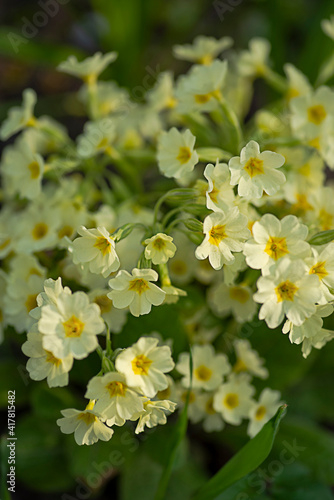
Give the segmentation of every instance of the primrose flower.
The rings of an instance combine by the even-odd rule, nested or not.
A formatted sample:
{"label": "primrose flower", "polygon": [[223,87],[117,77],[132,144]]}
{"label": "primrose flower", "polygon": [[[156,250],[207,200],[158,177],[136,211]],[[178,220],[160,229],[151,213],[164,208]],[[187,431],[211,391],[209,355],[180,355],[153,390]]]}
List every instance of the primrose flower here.
{"label": "primrose flower", "polygon": [[225,83],[227,71],[227,61],[215,60],[211,65],[197,65],[193,66],[188,74],[180,77],[177,83],[175,95],[178,101],[176,110],[181,114],[188,114],[195,111],[208,112],[215,110],[219,107],[219,103],[222,98],[222,91]]}
{"label": "primrose flower", "polygon": [[72,242],[73,256],[73,262],[76,264],[87,264],[89,271],[93,273],[100,274],[106,278],[113,272],[118,270],[120,263],[115,248],[115,241],[104,227],[100,227],[92,229],[86,229],[83,225],[77,230],[80,236]]}
{"label": "primrose flower", "polygon": [[284,402],[280,401],[281,395],[279,391],[275,391],[268,388],[265,388],[262,392],[257,403],[254,404],[250,410],[249,415],[249,424],[247,430],[248,435],[252,438],[260,431],[264,424],[268,421],[274,416],[278,409]]}
{"label": "primrose flower", "polygon": [[288,82],[288,89],[286,95],[286,97],[289,101],[294,98],[299,96],[306,95],[312,92],[312,87],[309,82],[305,75],[293,65],[289,63],[284,65],[284,70],[286,74]]}
{"label": "primrose flower", "polygon": [[21,333],[30,328],[33,323],[33,321],[29,313],[37,306],[37,297],[43,288],[44,276],[40,275],[32,274],[25,280],[9,276],[7,283],[6,295],[4,297],[4,308],[8,323],[15,327],[17,332]]}
{"label": "primrose flower", "polygon": [[176,403],[166,400],[152,401],[143,397],[143,402],[144,410],[134,415],[131,420],[139,420],[135,431],[136,434],[140,433],[144,431],[144,427],[152,428],[158,425],[164,425],[167,421],[166,414],[169,414],[173,412],[177,406]]}
{"label": "primrose flower", "polygon": [[283,259],[273,267],[269,275],[260,277],[257,283],[258,288],[258,292],[254,294],[254,300],[263,304],[259,312],[259,319],[264,319],[269,328],[276,328],[282,321],[285,315],[294,325],[299,326],[316,311],[316,304],[321,298],[321,292],[318,277],[314,274],[308,274],[306,266],[304,262],[300,260],[291,260],[287,258]]}
{"label": "primrose flower", "polygon": [[0,128],[0,138],[5,141],[18,132],[27,127],[34,127],[37,122],[34,116],[34,108],[37,100],[37,96],[34,90],[30,89],[23,90],[23,98],[22,107],[14,107],[10,109],[7,119],[5,119]]}
{"label": "primrose flower", "polygon": [[[192,379],[192,388],[197,389],[201,388],[208,391],[216,389],[222,382],[224,375],[228,374],[231,370],[226,354],[216,354],[212,345],[208,344],[209,345],[194,345],[192,349],[193,366]],[[184,376],[182,380],[182,384],[185,388],[190,386],[190,357],[189,353],[181,353],[176,368]]]}
{"label": "primrose flower", "polygon": [[96,399],[95,410],[106,419],[109,425],[116,425],[120,426],[124,424],[126,420],[131,418],[134,414],[143,410],[143,406],[142,399],[137,392],[128,386],[124,375],[116,372],[111,372],[100,377],[98,376],[94,377],[89,381],[85,397],[91,399]]}
{"label": "primrose flower", "polygon": [[249,382],[249,377],[243,374],[241,375],[237,375],[231,376],[229,380],[220,386],[214,396],[213,401],[213,406],[214,410],[221,414],[225,421],[233,425],[241,425],[242,419],[248,417],[249,412],[254,403],[252,396],[254,395],[255,389]]}
{"label": "primrose flower", "polygon": [[319,252],[314,248],[312,248],[312,257],[305,258],[305,262],[309,270],[309,274],[313,274],[319,277],[321,291],[323,292],[323,299],[320,303],[324,304],[330,301],[334,300],[333,292],[329,291],[334,289],[334,243],[330,243],[323,249]]}
{"label": "primrose flower", "polygon": [[90,401],[85,410],[81,411],[72,408],[70,409],[61,410],[63,417],[57,420],[57,424],[60,428],[61,432],[68,434],[74,433],[75,442],[79,445],[91,445],[100,440],[105,441],[109,441],[113,435],[114,431],[103,423],[101,417],[94,409],[94,401]]}
{"label": "primrose flower", "polygon": [[144,395],[150,398],[154,397],[158,391],[162,391],[168,387],[168,380],[165,374],[174,368],[174,362],[171,356],[171,351],[169,346],[158,346],[159,339],[149,337],[141,337],[135,344],[123,351],[117,356],[115,366],[117,371],[125,375],[127,385],[131,387],[138,388],[142,391]]}
{"label": "primrose flower", "polygon": [[87,122],[84,127],[84,133],[78,137],[78,148],[77,146],[78,155],[82,158],[90,158],[99,153],[103,153],[112,155],[114,151],[112,145],[116,136],[116,131],[114,121],[111,119],[106,117],[97,121],[91,122]]}
{"label": "primrose flower", "polygon": [[305,241],[308,234],[308,229],[306,225],[300,223],[297,217],[293,215],[286,216],[281,221],[271,214],[264,214],[260,220],[255,222],[252,228],[253,238],[245,243],[243,252],[246,258],[246,262],[251,268],[258,269],[262,269],[263,274],[268,274],[271,265],[276,263],[288,255],[290,259],[299,258],[303,258],[309,255],[310,251],[310,245]]}
{"label": "primrose flower", "polygon": [[138,269],[136,268],[132,270],[132,274],[124,270],[119,271],[117,275],[109,281],[109,286],[113,289],[108,293],[108,297],[112,300],[115,307],[120,309],[129,307],[131,314],[137,317],[144,314],[148,314],[151,310],[152,305],[158,306],[162,304],[165,298],[165,292],[159,287],[152,283],[152,281],[157,281],[158,277],[158,273],[151,269]]}
{"label": "primrose flower", "polygon": [[318,305],[314,314],[308,318],[299,326],[294,325],[291,321],[288,320],[284,323],[282,331],[284,334],[289,333],[289,339],[291,343],[302,344],[302,353],[304,358],[307,358],[313,347],[320,350],[326,343],[334,338],[334,332],[323,328],[323,320],[322,318],[330,316],[333,312],[333,304],[326,304],[324,305]]}
{"label": "primrose flower", "polygon": [[255,78],[256,77],[262,76],[268,66],[268,59],[271,48],[271,46],[268,40],[259,37],[255,37],[250,40],[249,45],[249,49],[247,52],[246,50],[242,51],[237,62],[238,71],[242,76],[247,77]]}
{"label": "primrose flower", "polygon": [[175,93],[173,77],[172,73],[166,71],[159,74],[157,81],[153,88],[149,90],[147,96],[150,106],[156,111],[161,111],[167,109],[172,109],[176,106],[177,102],[175,98]]}
{"label": "primrose flower", "polygon": [[290,101],[291,117],[291,126],[297,137],[311,141],[313,139],[315,146],[319,141],[319,137],[321,136],[322,130],[330,118],[334,113],[334,93],[329,87],[321,86],[311,93],[295,98]]}
{"label": "primrose flower", "polygon": [[98,305],[90,303],[88,297],[84,292],[79,291],[72,294],[62,293],[57,299],[57,306],[53,305],[46,305],[42,307],[41,313],[41,317],[38,322],[38,329],[43,335],[43,347],[51,352],[56,357],[63,358],[71,354],[76,359],[83,359],[91,352],[95,350],[98,344],[97,338],[97,334],[102,333],[105,328]]}
{"label": "primrose flower", "polygon": [[49,351],[43,348],[42,335],[38,330],[37,324],[34,325],[28,333],[27,338],[28,339],[22,346],[23,353],[30,358],[27,363],[26,367],[31,379],[36,380],[42,380],[46,378],[49,387],[60,387],[68,385],[68,373],[71,369],[73,364],[73,357],[69,355],[63,358],[57,358]]}
{"label": "primrose flower", "polygon": [[145,258],[152,261],[152,263],[156,265],[161,264],[165,264],[168,260],[174,256],[176,251],[176,247],[173,242],[173,238],[163,233],[157,233],[157,234],[145,240],[144,242],[146,246],[145,249]]}
{"label": "primrose flower", "polygon": [[231,185],[238,185],[238,194],[243,197],[250,198],[261,198],[264,192],[270,196],[275,194],[286,180],[285,175],[276,169],[281,167],[285,162],[285,158],[281,155],[271,151],[265,151],[261,153],[258,143],[252,140],[241,150],[240,157],[236,156],[230,159],[229,166],[231,173]]}
{"label": "primrose flower", "polygon": [[221,413],[219,413],[214,409],[213,404],[214,396],[215,392],[204,392],[206,393],[199,394],[196,401],[196,405],[199,409],[199,412],[202,416],[202,423],[203,429],[207,432],[219,432],[224,428],[225,424],[222,417]]}
{"label": "primrose flower", "polygon": [[267,378],[269,374],[267,369],[263,366],[264,360],[258,356],[258,352],[252,349],[249,341],[245,339],[237,339],[234,343],[234,347],[236,354],[236,363],[233,368],[233,372],[237,373],[246,372],[252,375],[263,379]]}
{"label": "primrose flower", "polygon": [[246,321],[251,321],[256,311],[257,307],[256,303],[253,300],[253,295],[252,291],[248,286],[240,284],[239,285],[233,284],[229,286],[222,282],[212,287],[209,291],[208,295],[209,303],[212,309],[218,316],[223,317],[228,316],[231,312],[236,320],[242,323]]}
{"label": "primrose flower", "polygon": [[194,149],[194,145],[196,140],[195,136],[188,129],[181,133],[174,127],[167,132],[162,132],[158,140],[157,155],[158,164],[161,171],[166,177],[173,177],[178,179],[191,172],[198,161],[198,155]]}
{"label": "primrose flower", "polygon": [[233,45],[233,40],[229,37],[223,37],[218,40],[212,37],[208,37],[199,35],[194,39],[193,44],[177,45],[173,46],[173,53],[176,58],[200,64],[210,65],[219,54]]}
{"label": "primrose flower", "polygon": [[35,199],[41,192],[41,185],[44,168],[44,162],[41,155],[33,153],[27,143],[22,141],[19,148],[15,147],[7,149],[2,166],[5,183],[8,184],[8,189],[14,192],[18,192],[21,198]]}
{"label": "primrose flower", "polygon": [[210,164],[207,165],[204,171],[204,175],[208,182],[208,189],[206,192],[206,200],[207,208],[215,211],[217,208],[223,210],[228,210],[233,204],[235,197],[230,181],[231,179],[227,163],[219,163],[217,159],[216,165]]}
{"label": "primrose flower", "polygon": [[97,52],[91,57],[86,58],[82,61],[78,61],[76,57],[72,55],[65,61],[59,64],[58,70],[77,77],[80,78],[87,83],[94,83],[99,75],[100,75],[110,63],[114,62],[117,57],[117,52],[111,52],[104,54]]}
{"label": "primrose flower", "polygon": [[203,225],[203,230],[205,237],[201,245],[197,247],[195,254],[198,260],[202,260],[208,257],[211,265],[216,270],[221,269],[224,264],[232,263],[234,259],[232,252],[239,252],[243,250],[244,241],[251,235],[247,227],[248,220],[246,216],[240,213],[238,207],[234,207],[225,213],[222,211],[213,213],[205,218]]}
{"label": "primrose flower", "polygon": [[57,230],[59,222],[57,211],[45,205],[43,210],[41,210],[40,204],[31,203],[20,216],[17,225],[18,234],[15,249],[17,253],[28,254],[39,251],[52,248],[54,247],[57,241]]}

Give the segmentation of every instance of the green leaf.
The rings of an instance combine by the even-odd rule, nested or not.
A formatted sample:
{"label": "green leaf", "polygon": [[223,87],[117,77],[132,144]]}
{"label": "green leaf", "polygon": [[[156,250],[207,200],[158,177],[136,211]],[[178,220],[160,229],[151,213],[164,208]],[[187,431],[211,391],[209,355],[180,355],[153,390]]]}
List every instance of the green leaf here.
{"label": "green leaf", "polygon": [[322,245],[330,242],[334,240],[334,230],[329,230],[321,232],[320,232],[315,235],[307,242],[312,245]]}
{"label": "green leaf", "polygon": [[224,466],[210,479],[208,483],[202,486],[192,500],[213,500],[230,486],[254,470],[266,459],[270,452],[281,420],[285,416],[287,405],[283,405],[279,409],[274,417],[268,422],[264,426],[260,432],[252,439]]}
{"label": "green leaf", "polygon": [[300,417],[298,418],[288,418],[282,427],[279,440],[277,446],[291,447],[295,451],[295,455],[299,462],[303,463],[311,469],[316,478],[326,484],[330,485],[334,484],[334,438],[332,434],[309,421],[305,421]]}

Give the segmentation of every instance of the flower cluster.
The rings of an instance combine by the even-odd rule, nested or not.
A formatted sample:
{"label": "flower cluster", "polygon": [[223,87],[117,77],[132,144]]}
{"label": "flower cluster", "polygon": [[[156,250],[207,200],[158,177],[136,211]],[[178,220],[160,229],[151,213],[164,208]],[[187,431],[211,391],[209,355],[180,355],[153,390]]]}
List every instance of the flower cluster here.
{"label": "flower cluster", "polygon": [[243,419],[249,419],[248,431],[249,436],[253,437],[276,412],[280,404],[280,392],[265,388],[260,395],[258,401],[253,398],[256,389],[251,383],[252,377],[267,378],[269,374],[257,352],[251,348],[249,341],[240,339],[234,342],[235,364],[231,366],[226,355],[221,353],[217,354],[211,344],[205,345],[194,344],[192,351],[192,374],[190,370],[189,353],[181,353],[175,369],[184,376],[175,388],[175,393],[181,407],[186,400],[187,390],[191,389],[188,406],[188,413],[190,421],[194,423],[202,422],[203,428],[208,432],[223,430],[225,423],[240,425]]}
{"label": "flower cluster", "polygon": [[[256,382],[252,378],[269,376],[258,354],[240,334],[242,325],[257,317],[265,328],[281,327],[292,343],[300,344],[304,358],[334,338],[330,325],[334,307],[334,206],[333,185],[328,181],[326,167],[334,171],[334,90],[325,84],[331,73],[321,74],[318,87],[313,88],[304,75],[290,63],[284,66],[285,77],[270,68],[270,44],[260,37],[250,41],[248,50],[234,51],[231,38],[197,37],[192,45],[174,47],[175,57],[193,63],[188,72],[176,78],[168,71],[161,73],[143,103],[133,102],[128,92],[113,81],[100,81],[99,76],[116,58],[116,53],[98,54],[79,62],[72,56],[57,69],[82,80],[77,103],[89,117],[76,141],[61,123],[48,116],[35,117],[36,92],[26,89],[21,106],[12,109],[0,127],[0,137],[5,140],[15,137],[4,149],[1,161],[2,203],[0,214],[0,319],[0,340],[6,337],[6,326],[11,325],[19,333],[28,332],[22,351],[28,356],[27,369],[33,380],[46,379],[50,387],[67,385],[72,364],[96,353],[101,357],[101,371],[87,383],[87,406],[84,410],[66,409],[58,423],[64,433],[73,433],[79,445],[112,438],[113,427],[137,420],[136,432],[166,422],[166,416],[187,402],[189,419],[194,423],[202,421],[206,430],[221,430],[225,423],[236,425],[249,418],[248,434],[253,437],[279,406],[280,394],[267,387],[255,401]],[[252,95],[252,82],[260,77],[280,95],[276,108],[258,109],[247,123]],[[176,372],[166,376],[174,367],[166,326],[175,341],[174,319],[184,336],[175,343]],[[127,337],[134,324],[151,325],[140,330],[155,333],[148,337],[138,335],[133,346]],[[235,362],[228,361],[224,340],[231,335]],[[191,343],[192,359],[186,350],[187,342]],[[324,32],[332,34],[325,21]]]}

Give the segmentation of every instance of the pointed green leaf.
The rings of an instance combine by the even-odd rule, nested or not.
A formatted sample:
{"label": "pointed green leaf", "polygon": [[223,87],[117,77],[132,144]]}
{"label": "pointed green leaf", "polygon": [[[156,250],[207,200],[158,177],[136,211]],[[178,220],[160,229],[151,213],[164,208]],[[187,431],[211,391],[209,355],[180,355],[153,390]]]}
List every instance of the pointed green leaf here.
{"label": "pointed green leaf", "polygon": [[285,416],[287,405],[283,405],[279,409],[274,417],[266,423],[260,432],[252,439],[224,466],[205,484],[198,491],[193,498],[193,500],[213,500],[230,486],[260,466],[270,453],[281,419]]}
{"label": "pointed green leaf", "polygon": [[329,230],[321,232],[320,232],[310,238],[309,243],[309,244],[314,245],[321,245],[326,244],[334,240],[334,230]]}

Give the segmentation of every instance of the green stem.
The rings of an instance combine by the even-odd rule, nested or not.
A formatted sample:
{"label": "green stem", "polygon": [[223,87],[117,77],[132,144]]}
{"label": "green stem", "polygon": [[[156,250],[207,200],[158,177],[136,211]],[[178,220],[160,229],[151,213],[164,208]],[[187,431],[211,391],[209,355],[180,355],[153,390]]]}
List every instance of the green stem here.
{"label": "green stem", "polygon": [[235,153],[239,153],[241,142],[242,144],[243,138],[241,127],[238,119],[236,114],[232,108],[227,104],[225,100],[221,97],[219,100],[221,107],[221,108],[234,131],[235,141]]}
{"label": "green stem", "polygon": [[171,217],[172,217],[176,214],[184,210],[184,206],[180,206],[182,207],[177,207],[169,211],[162,220],[162,224],[163,228],[167,225],[167,223]]}
{"label": "green stem", "polygon": [[97,83],[95,79],[88,82],[87,81],[88,101],[88,110],[89,118],[92,120],[97,120],[99,116],[98,108],[97,91]]}
{"label": "green stem", "polygon": [[265,67],[265,68],[262,75],[265,81],[273,88],[279,92],[283,94],[285,94],[286,93],[288,89],[288,85],[286,80],[280,75],[268,67]]}
{"label": "green stem", "polygon": [[106,331],[106,355],[111,358],[113,353],[111,342],[110,330],[108,325],[105,321]]}

